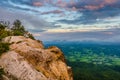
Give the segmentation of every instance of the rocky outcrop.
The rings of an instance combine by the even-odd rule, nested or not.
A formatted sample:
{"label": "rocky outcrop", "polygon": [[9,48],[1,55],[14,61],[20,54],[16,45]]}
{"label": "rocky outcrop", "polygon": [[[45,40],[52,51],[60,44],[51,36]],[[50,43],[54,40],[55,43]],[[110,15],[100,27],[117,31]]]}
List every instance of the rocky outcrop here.
{"label": "rocky outcrop", "polygon": [[[0,58],[0,65],[8,75],[12,75],[13,76],[19,80],[73,80],[72,75],[72,71],[70,67],[66,65],[64,56],[60,49],[54,46],[47,49],[45,49],[42,43],[43,42],[38,42],[38,41],[23,37],[24,36],[11,36],[6,38],[2,41],[5,42],[10,43],[10,51],[7,52],[3,54]],[[9,76],[8,77],[9,79]]]}

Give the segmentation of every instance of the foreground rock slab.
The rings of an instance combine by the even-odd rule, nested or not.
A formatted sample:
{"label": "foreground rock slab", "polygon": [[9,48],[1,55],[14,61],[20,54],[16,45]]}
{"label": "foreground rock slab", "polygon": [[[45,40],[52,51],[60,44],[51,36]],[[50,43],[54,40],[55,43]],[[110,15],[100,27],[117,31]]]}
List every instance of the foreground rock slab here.
{"label": "foreground rock slab", "polygon": [[4,70],[7,75],[3,75],[6,77],[7,77],[9,80],[11,75],[12,76],[16,78],[18,80],[73,80],[72,71],[70,67],[66,65],[65,59],[63,54],[61,50],[58,48],[54,46],[50,47],[47,49],[44,48],[44,46],[41,41],[33,40],[29,38],[26,38],[22,36],[10,36],[3,39],[3,42],[6,42],[11,44],[10,47],[10,51],[7,52],[3,54],[0,58],[0,65]]}

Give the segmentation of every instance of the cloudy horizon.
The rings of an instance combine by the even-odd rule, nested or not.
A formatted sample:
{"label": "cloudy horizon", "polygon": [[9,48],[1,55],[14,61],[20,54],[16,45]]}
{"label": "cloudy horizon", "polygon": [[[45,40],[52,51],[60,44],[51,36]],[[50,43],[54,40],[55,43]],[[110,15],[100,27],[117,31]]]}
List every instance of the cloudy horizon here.
{"label": "cloudy horizon", "polygon": [[93,41],[97,41],[116,42],[120,42],[120,0],[0,0],[0,20],[7,20],[12,22],[17,19],[21,20],[26,29],[32,33],[38,39],[45,41],[59,40],[78,41],[85,41],[83,40],[89,41],[89,40]]}

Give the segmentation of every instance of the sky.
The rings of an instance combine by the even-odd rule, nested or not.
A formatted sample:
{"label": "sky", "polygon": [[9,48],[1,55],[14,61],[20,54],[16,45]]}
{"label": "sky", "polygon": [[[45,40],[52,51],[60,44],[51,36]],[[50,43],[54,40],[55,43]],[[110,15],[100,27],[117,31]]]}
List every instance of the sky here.
{"label": "sky", "polygon": [[31,32],[36,38],[41,40],[44,41],[51,41],[58,40],[63,41],[61,40],[74,41],[96,41],[115,42],[120,42],[120,0],[0,0],[0,20],[3,21],[8,21],[12,22],[17,19],[21,20],[21,21],[27,30]]}

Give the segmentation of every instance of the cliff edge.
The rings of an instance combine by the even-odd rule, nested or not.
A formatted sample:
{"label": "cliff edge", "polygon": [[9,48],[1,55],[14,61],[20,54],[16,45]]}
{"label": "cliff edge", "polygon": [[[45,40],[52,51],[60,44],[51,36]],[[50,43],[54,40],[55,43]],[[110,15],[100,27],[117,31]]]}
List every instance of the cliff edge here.
{"label": "cliff edge", "polygon": [[54,46],[50,47],[47,49],[45,49],[42,43],[43,42],[38,42],[37,40],[33,40],[29,38],[26,38],[22,36],[11,36],[4,38],[2,41],[6,43],[10,43],[10,50],[2,55],[0,57],[0,67],[3,68],[3,69],[5,73],[3,76],[4,80],[73,80],[72,71],[70,67],[66,65],[65,59],[63,54],[61,50],[58,48]]}

